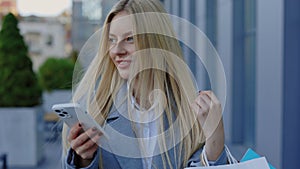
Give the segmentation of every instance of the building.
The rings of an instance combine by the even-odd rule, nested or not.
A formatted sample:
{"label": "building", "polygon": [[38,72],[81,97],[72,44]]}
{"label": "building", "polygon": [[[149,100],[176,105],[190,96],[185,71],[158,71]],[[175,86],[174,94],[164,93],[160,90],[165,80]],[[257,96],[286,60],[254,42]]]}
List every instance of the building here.
{"label": "building", "polygon": [[67,43],[65,25],[60,21],[56,18],[44,18],[33,16],[25,17],[19,22],[20,31],[23,36],[25,41],[28,46],[29,50],[29,54],[33,62],[33,70],[37,70],[42,63],[49,57],[67,57],[66,48]]}
{"label": "building", "polygon": [[83,46],[88,39],[88,38],[92,36],[93,33],[100,29],[102,25],[107,14],[113,5],[118,0],[73,0],[72,9],[72,21],[71,40],[72,46],[74,51],[80,51]]}
{"label": "building", "polygon": [[[71,50],[70,34],[71,30],[71,22],[70,15],[71,15],[69,11],[65,11],[60,15],[56,17],[50,18],[33,16],[23,17],[19,16],[19,26],[20,32],[24,37],[24,39],[29,48],[29,54],[33,62],[33,69],[37,70],[40,65],[49,57],[65,57],[70,54]],[[0,25],[1,23],[1,18],[5,15],[10,12],[17,16],[18,16],[18,13],[16,5],[16,0],[0,0]]]}
{"label": "building", "polygon": [[101,2],[102,10],[101,23],[103,24],[105,20],[107,15],[110,11],[114,4],[115,4],[120,0],[102,0]]}
{"label": "building", "polygon": [[18,14],[16,4],[16,0],[0,0],[0,18],[1,18],[5,15],[10,12],[14,14],[15,15],[17,15]]}
{"label": "building", "polygon": [[[285,168],[294,169],[298,168],[298,159],[300,137],[299,133],[300,127],[300,118],[299,109],[300,93],[299,89],[300,81],[300,64],[299,60],[300,52],[300,14],[298,9],[300,2],[291,0],[191,0],[187,1],[175,0],[162,0],[169,13],[186,19],[205,32],[208,37],[217,50],[223,63],[227,80],[227,97],[225,109],[223,114],[224,118],[226,134],[226,142],[239,160],[241,156],[249,146],[260,154],[266,156],[269,162],[273,164],[276,168]],[[194,59],[196,57],[187,57],[187,61],[197,78],[198,83],[202,83],[207,84],[208,78]],[[181,32],[188,32],[188,30],[181,30]]]}
{"label": "building", "polygon": [[77,51],[81,51],[80,50],[84,44],[93,33],[100,27],[101,11],[101,0],[84,0],[86,1],[78,0],[73,0],[72,9],[72,20],[71,37],[71,41],[73,50]]}
{"label": "building", "polygon": [[4,16],[10,12],[14,14],[16,17],[18,14],[18,13],[16,5],[16,0],[0,0],[0,25],[2,25],[2,20]]}

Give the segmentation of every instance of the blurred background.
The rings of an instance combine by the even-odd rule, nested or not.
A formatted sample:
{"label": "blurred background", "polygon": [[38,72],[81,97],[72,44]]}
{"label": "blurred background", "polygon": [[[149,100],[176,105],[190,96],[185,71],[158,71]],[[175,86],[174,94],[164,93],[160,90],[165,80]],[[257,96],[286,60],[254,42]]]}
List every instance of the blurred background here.
{"label": "blurred background", "polygon": [[[277,168],[292,169],[298,168],[298,155],[300,151],[300,122],[300,68],[300,1],[295,0],[166,0],[161,1],[169,13],[186,19],[205,33],[217,50],[224,66],[227,82],[227,97],[224,114],[223,112],[226,134],[226,143],[238,160],[251,147],[259,154],[266,157],[269,162]],[[28,109],[18,106],[17,110],[12,106],[0,105],[0,167],[5,166],[14,169],[33,169],[37,168],[46,169],[60,168],[60,136],[61,124],[51,110],[52,104],[64,102],[71,100],[72,72],[78,53],[89,37],[102,26],[106,15],[117,0],[0,0],[0,26],[2,24],[4,16],[10,12],[14,14],[18,21],[18,27],[28,49],[28,55],[32,62],[32,68],[36,75],[41,88],[42,100],[32,114],[27,113]],[[188,49],[184,50],[186,60],[195,76],[200,88],[205,89],[210,88],[209,77],[197,57]],[[188,33],[188,29],[180,31]],[[191,41],[194,35],[190,35]]]}

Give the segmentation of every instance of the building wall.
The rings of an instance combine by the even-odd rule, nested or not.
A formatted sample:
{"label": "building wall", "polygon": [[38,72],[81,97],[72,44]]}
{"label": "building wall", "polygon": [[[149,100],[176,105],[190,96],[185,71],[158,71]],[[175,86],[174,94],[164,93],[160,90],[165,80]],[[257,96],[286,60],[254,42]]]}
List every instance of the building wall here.
{"label": "building wall", "polygon": [[[207,11],[209,7],[207,3],[209,0],[198,0],[194,5],[192,1],[168,0],[164,0],[165,7],[169,13],[185,18],[196,25],[208,35],[211,39],[217,50],[224,66],[227,81],[227,98],[224,113],[223,112],[225,126],[226,142],[230,147],[236,157],[240,159],[248,147],[252,148],[260,154],[266,156],[269,162],[273,164],[276,168],[283,168],[282,142],[283,120],[282,121],[284,100],[283,93],[283,84],[284,78],[283,74],[284,46],[284,0],[272,0],[256,1],[254,12],[254,16],[249,16],[255,21],[254,29],[244,33],[252,20],[247,20],[248,14],[243,11],[239,11],[236,5],[240,5],[246,9],[245,5],[249,5],[251,1],[225,0],[215,0],[216,4],[216,18],[210,18],[211,11]],[[197,63],[195,72],[198,83],[205,80],[205,74],[201,67],[201,63]],[[234,82],[242,81],[243,86],[238,89],[242,92],[241,99],[234,91]],[[249,113],[242,111],[233,113],[233,106],[239,104],[241,110],[249,110],[247,106],[252,106]],[[253,34],[252,43],[250,47],[247,37],[248,33]],[[243,69],[243,74],[236,74],[234,67],[239,67]],[[254,78],[253,83],[244,75],[249,73],[249,72],[253,74],[249,77]],[[240,35],[235,33],[236,27],[242,31]],[[243,38],[239,40],[243,45],[239,45],[235,38]],[[246,121],[249,115],[253,118],[251,122]],[[237,122],[241,120],[249,124],[246,125]],[[211,29],[216,29],[215,33],[211,35]],[[247,104],[249,97],[252,103]],[[193,14],[188,14],[196,8]],[[235,133],[239,131],[242,135]],[[248,131],[253,132],[252,136]],[[235,60],[239,58],[241,62]],[[212,0],[208,3],[213,4]],[[239,51],[240,46],[243,50]],[[242,66],[249,67],[246,69]],[[238,113],[238,117],[234,116]],[[251,62],[252,66],[248,65]],[[241,104],[246,102],[246,105]]]}
{"label": "building wall", "polygon": [[0,18],[10,12],[11,12],[16,15],[18,14],[16,4],[16,0],[0,0]]}
{"label": "building wall", "polygon": [[80,0],[75,0],[72,5],[72,9],[73,13],[72,18],[71,42],[72,44],[73,50],[80,51],[88,39],[89,38],[99,29],[100,29],[103,24],[105,17],[112,7],[118,0],[84,0],[86,1]]}
{"label": "building wall", "polygon": [[300,107],[299,100],[300,102],[300,92],[299,88],[300,84],[300,38],[300,10],[299,12],[300,1],[286,0],[284,2],[284,62],[284,90],[283,94],[284,98],[283,114],[282,119],[283,119],[282,144],[283,145],[282,152],[282,157],[283,161],[282,164],[282,168],[293,169],[299,169],[299,161],[300,143],[300,137],[299,133],[300,125],[299,121],[300,119],[300,115],[299,111]]}
{"label": "building wall", "polygon": [[64,28],[64,25],[57,21],[53,19],[47,19],[43,19],[31,20],[21,20],[19,24],[20,31],[23,36],[25,41],[29,48],[29,53],[32,59],[33,63],[33,70],[37,70],[42,63],[49,57],[67,57],[65,52],[66,36],[66,32]]}
{"label": "building wall", "polygon": [[79,52],[80,50],[91,35],[96,31],[99,26],[99,23],[96,22],[96,20],[90,20],[87,16],[83,16],[87,14],[83,11],[83,4],[82,0],[77,0],[72,2],[72,18],[71,37],[72,49]]}
{"label": "building wall", "polygon": [[113,6],[115,4],[120,0],[102,0],[101,3],[102,9],[101,20],[100,24],[102,25],[103,24],[105,20],[107,15]]}
{"label": "building wall", "polygon": [[283,67],[284,29],[283,31],[284,23],[283,19],[284,15],[283,6],[284,8],[283,0],[268,0],[260,1],[258,0],[257,23],[257,88],[256,95],[257,93],[256,122],[256,148],[257,152],[263,155],[266,155],[268,159],[275,167],[280,168],[282,161],[282,133],[283,125],[282,127],[283,105]]}
{"label": "building wall", "polygon": [[217,19],[218,17],[217,24],[217,33],[218,37],[217,44],[218,42],[217,50],[222,60],[224,67],[227,81],[227,96],[225,108],[223,115],[225,127],[225,132],[226,142],[231,142],[231,127],[232,121],[231,123],[232,111],[232,87],[231,89],[232,83],[232,37],[232,11],[231,13],[232,7],[232,1],[230,0],[224,0],[222,1],[217,1]]}

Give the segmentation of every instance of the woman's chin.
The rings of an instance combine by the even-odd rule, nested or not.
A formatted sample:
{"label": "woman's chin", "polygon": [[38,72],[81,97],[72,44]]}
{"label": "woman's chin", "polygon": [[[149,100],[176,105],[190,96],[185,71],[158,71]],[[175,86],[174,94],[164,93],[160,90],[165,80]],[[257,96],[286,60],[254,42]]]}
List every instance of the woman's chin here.
{"label": "woman's chin", "polygon": [[128,80],[129,74],[126,72],[119,72],[120,75],[122,79],[127,80]]}

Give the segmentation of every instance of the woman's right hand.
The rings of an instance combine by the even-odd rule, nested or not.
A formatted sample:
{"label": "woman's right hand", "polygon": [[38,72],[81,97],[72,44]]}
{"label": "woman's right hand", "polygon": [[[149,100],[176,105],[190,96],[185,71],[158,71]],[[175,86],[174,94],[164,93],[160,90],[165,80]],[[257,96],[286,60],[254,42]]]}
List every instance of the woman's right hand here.
{"label": "woman's right hand", "polygon": [[75,157],[74,162],[77,167],[85,167],[89,165],[92,162],[94,155],[98,148],[98,144],[97,143],[102,133],[99,131],[94,127],[84,131],[81,124],[77,122],[70,130],[70,132],[68,138],[68,142],[70,143],[71,147],[75,152]]}

